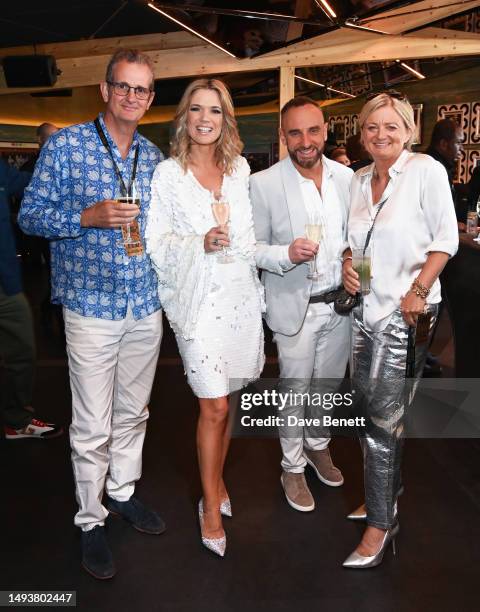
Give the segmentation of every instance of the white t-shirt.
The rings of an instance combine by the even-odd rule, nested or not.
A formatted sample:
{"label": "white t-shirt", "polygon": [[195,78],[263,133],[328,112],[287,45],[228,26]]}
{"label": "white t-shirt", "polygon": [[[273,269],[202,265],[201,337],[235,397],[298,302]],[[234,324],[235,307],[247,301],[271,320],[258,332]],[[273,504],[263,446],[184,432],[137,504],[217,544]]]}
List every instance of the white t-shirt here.
{"label": "white t-shirt", "polygon": [[[374,164],[356,171],[352,182],[350,215],[348,225],[348,241],[351,248],[363,248],[366,235],[372,224],[379,203],[385,200],[384,205],[377,217],[370,242],[371,252],[371,292],[364,297],[364,326],[373,331],[380,331],[384,329],[394,311],[399,308],[401,299],[408,291],[413,281],[419,274],[430,252],[439,251],[453,256],[458,248],[458,232],[455,211],[446,171],[441,164],[428,155],[412,153],[404,150],[389,170],[390,180],[378,203],[373,204],[371,186]],[[441,302],[440,283],[438,279],[432,286],[427,303]]]}

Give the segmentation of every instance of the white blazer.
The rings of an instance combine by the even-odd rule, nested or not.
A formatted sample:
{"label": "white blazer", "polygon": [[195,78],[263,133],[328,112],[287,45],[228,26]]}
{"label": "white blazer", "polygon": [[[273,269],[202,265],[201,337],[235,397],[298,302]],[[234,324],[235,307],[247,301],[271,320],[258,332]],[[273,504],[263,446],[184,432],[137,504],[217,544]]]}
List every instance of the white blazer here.
{"label": "white blazer", "polygon": [[[295,238],[304,237],[307,216],[295,167],[289,157],[287,157],[266,170],[253,174],[250,179],[250,197],[252,201],[255,232],[257,242],[256,253],[256,264],[262,271],[262,281],[265,287],[267,308],[266,321],[271,330],[289,336],[294,335],[300,330],[305,317],[311,292],[312,281],[307,279],[308,265],[293,265],[288,258],[287,249]],[[350,188],[353,172],[348,167],[323,157],[323,162],[332,174],[333,179],[340,201],[345,244],[350,198]]]}

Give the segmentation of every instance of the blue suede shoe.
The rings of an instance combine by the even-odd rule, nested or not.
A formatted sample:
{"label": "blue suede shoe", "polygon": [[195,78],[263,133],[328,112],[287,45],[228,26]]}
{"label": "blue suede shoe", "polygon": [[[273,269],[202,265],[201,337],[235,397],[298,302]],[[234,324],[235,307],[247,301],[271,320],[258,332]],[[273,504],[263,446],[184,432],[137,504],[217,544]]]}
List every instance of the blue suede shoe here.
{"label": "blue suede shoe", "polygon": [[144,533],[159,535],[165,531],[166,527],[165,523],[157,513],[143,505],[139,500],[132,496],[128,501],[122,502],[113,499],[107,496],[107,502],[106,506],[108,511],[113,515],[122,517],[132,525],[137,530]]}
{"label": "blue suede shoe", "polygon": [[82,547],[82,566],[91,575],[98,579],[103,580],[112,578],[116,573],[111,552],[106,539],[104,526],[98,525],[89,531],[82,531],[81,537]]}

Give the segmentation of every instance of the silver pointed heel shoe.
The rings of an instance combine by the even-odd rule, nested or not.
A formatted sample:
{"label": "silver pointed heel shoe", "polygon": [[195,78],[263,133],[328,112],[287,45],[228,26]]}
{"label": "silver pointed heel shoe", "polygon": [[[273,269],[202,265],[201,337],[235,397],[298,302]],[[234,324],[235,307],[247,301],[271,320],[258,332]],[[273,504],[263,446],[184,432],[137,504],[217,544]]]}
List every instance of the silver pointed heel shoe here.
{"label": "silver pointed heel shoe", "polygon": [[365,557],[359,554],[355,551],[351,553],[347,559],[343,562],[343,567],[353,569],[363,569],[372,568],[378,566],[382,561],[386,550],[391,542],[392,546],[393,554],[396,555],[395,539],[399,531],[399,525],[397,522],[393,527],[386,531],[381,545],[378,551],[374,555]]}
{"label": "silver pointed heel shoe", "polygon": [[[366,521],[367,517],[366,509],[365,504],[364,503],[346,517],[348,520],[357,521]],[[404,491],[403,484],[397,493],[397,498],[402,495]],[[395,502],[394,513],[394,520],[397,516],[397,502]]]}
{"label": "silver pointed heel shoe", "polygon": [[198,510],[200,527],[202,544],[208,549],[223,558],[225,553],[226,547],[226,536],[219,538],[207,538],[203,536],[203,517],[204,513],[203,508],[203,497],[199,503]]}
{"label": "silver pointed heel shoe", "polygon": [[232,518],[232,509],[230,499],[227,497],[228,498],[221,502],[220,507],[220,513],[224,516],[231,518]]}
{"label": "silver pointed heel shoe", "polygon": [[367,516],[365,504],[363,504],[355,510],[346,517],[348,520],[357,521],[366,521]]}

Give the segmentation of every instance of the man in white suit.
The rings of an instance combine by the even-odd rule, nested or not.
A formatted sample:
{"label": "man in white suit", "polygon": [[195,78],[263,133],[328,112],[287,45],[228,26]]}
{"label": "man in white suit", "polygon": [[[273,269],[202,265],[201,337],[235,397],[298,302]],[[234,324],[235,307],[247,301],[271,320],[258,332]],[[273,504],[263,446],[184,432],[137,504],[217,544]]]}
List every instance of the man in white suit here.
{"label": "man in white suit", "polygon": [[[296,97],[289,101],[281,110],[280,140],[287,146],[289,156],[269,168],[251,176],[251,194],[257,243],[256,259],[265,286],[267,307],[266,320],[274,335],[279,358],[281,390],[302,393],[312,390],[311,383],[314,378],[321,389],[332,391],[344,377],[349,353],[350,333],[349,318],[335,313],[329,292],[341,286],[341,256],[346,245],[346,231],[352,170],[322,156],[328,130],[322,111],[314,100],[304,97]],[[312,511],[315,504],[304,476],[305,465],[310,464],[321,481],[330,486],[343,485],[343,476],[330,458],[328,431],[314,431],[303,428],[282,427],[279,432],[283,456],[281,481],[288,503],[298,511]],[[319,245],[305,238],[306,226],[309,222],[322,225],[323,235]],[[305,402],[292,402],[283,411],[283,417],[290,415],[304,416],[306,409]],[[316,255],[319,280],[308,280],[309,263]]]}

